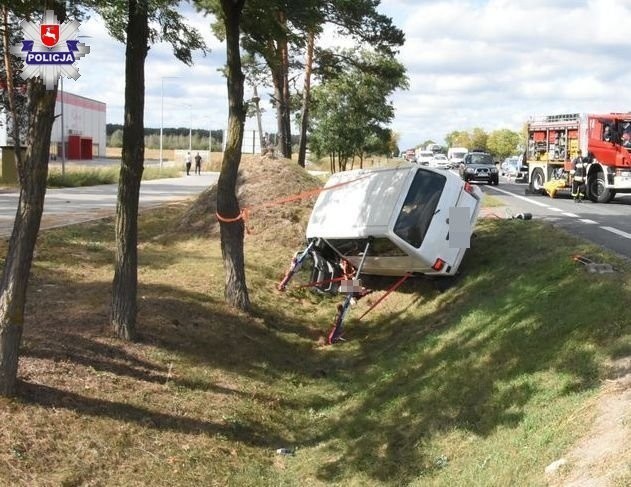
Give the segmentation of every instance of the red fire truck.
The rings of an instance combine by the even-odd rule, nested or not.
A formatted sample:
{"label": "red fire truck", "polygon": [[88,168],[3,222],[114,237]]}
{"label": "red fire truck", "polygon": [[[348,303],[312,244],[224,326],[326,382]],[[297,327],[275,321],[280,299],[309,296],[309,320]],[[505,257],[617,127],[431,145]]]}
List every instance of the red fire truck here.
{"label": "red fire truck", "polygon": [[631,193],[631,112],[625,113],[593,114],[573,114],[551,115],[528,121],[528,137],[526,159],[530,189],[536,192],[543,192],[545,183],[554,180],[560,183],[565,180],[565,185],[558,184],[557,187],[570,189],[572,174],[572,161],[581,154],[587,164],[586,177],[586,196],[594,202],[607,203],[618,193]]}

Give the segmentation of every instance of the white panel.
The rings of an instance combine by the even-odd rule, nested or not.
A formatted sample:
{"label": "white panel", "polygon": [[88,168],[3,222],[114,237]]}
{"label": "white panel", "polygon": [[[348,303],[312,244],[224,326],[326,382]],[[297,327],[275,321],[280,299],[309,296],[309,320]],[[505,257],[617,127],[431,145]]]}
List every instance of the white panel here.
{"label": "white panel", "polygon": [[386,235],[392,219],[392,215],[396,214],[417,168],[413,166],[369,171],[359,170],[340,172],[331,176],[315,204],[307,229],[307,238],[315,237],[332,238],[355,238]]}

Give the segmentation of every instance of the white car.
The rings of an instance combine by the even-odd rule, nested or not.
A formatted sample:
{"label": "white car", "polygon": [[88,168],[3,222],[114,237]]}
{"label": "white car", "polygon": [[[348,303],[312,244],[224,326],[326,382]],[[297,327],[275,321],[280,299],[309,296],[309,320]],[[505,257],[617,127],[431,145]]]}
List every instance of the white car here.
{"label": "white car", "polygon": [[338,276],[346,261],[356,269],[361,266],[361,274],[401,276],[411,273],[444,276],[455,275],[469,244],[469,238],[478,216],[482,194],[480,188],[465,182],[451,172],[410,165],[405,167],[338,172],[330,177],[315,204],[306,231],[306,237],[312,247],[318,280],[329,280]]}
{"label": "white car", "polygon": [[424,151],[418,151],[417,154],[417,161],[419,165],[422,165],[427,166],[435,154],[431,151],[422,150]]}
{"label": "white car", "polygon": [[513,178],[517,177],[521,169],[522,161],[521,157],[513,156],[505,159],[502,163],[500,167],[502,175],[509,177],[513,177]]}
{"label": "white car", "polygon": [[451,164],[447,157],[443,154],[435,154],[429,162],[429,167],[441,169],[449,169],[451,166]]}

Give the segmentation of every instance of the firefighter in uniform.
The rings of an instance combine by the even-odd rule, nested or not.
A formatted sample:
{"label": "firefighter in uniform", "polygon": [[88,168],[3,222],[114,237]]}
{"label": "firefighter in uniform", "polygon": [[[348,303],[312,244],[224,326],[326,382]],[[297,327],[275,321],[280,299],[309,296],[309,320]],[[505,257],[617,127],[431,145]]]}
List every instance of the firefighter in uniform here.
{"label": "firefighter in uniform", "polygon": [[585,195],[585,187],[586,165],[580,151],[573,162],[572,195],[575,202],[580,202],[584,199]]}

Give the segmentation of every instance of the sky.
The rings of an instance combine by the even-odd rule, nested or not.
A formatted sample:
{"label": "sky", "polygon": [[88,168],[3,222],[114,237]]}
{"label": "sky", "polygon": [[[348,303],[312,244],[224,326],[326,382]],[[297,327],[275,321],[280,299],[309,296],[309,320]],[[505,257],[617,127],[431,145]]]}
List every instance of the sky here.
{"label": "sky", "polygon": [[[631,111],[631,47],[631,0],[382,0],[378,11],[390,17],[405,33],[406,41],[397,58],[406,68],[410,86],[408,90],[396,92],[391,99],[396,112],[391,127],[399,136],[400,150],[414,147],[429,139],[443,144],[445,135],[455,130],[470,130],[478,126],[488,132],[503,128],[519,131],[528,118],[559,113]],[[218,70],[225,64],[225,46],[212,36],[209,26],[213,19],[194,12],[191,7],[183,6],[182,12],[203,34],[210,51],[206,56],[195,54],[192,68],[176,60],[167,44],[151,46],[146,63],[145,127],[189,127],[214,130],[225,128],[227,121],[227,92],[225,80]],[[91,47],[91,53],[77,63],[81,74],[78,80],[66,80],[63,87],[67,91],[107,103],[107,123],[122,123],[124,100],[124,46],[109,37],[101,20],[94,16],[81,24],[79,35],[90,37],[80,39]],[[258,88],[263,110],[263,131],[276,132],[268,88]],[[245,122],[248,130],[256,128],[254,118]],[[245,97],[252,97],[251,89],[246,88]],[[333,42],[329,36],[320,42]]]}

